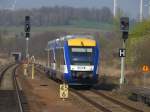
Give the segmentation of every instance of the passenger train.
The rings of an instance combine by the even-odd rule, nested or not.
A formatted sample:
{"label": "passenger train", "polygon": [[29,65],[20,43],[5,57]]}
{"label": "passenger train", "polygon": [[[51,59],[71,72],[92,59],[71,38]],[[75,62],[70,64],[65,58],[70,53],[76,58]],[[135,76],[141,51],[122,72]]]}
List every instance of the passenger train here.
{"label": "passenger train", "polygon": [[56,78],[63,81],[64,82],[69,84],[70,85],[93,85],[97,83],[98,82],[98,78],[99,60],[99,45],[95,39],[94,38],[94,37],[87,35],[68,35],[63,37],[62,37],[52,41],[49,41],[47,46],[48,58],[48,67],[47,72],[50,77],[54,79]]}

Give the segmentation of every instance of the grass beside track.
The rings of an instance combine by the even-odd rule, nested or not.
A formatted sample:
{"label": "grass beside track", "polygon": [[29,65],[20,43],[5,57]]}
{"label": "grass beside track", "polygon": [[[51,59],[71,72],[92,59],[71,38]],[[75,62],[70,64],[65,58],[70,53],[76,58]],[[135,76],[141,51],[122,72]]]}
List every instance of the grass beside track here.
{"label": "grass beside track", "polygon": [[[41,26],[37,27],[31,26],[31,32],[38,32],[53,31],[61,31],[74,32],[72,33],[79,32],[87,32],[91,31],[89,32],[104,31],[102,32],[108,31],[112,31],[113,29],[111,25],[109,28],[108,24],[105,28],[105,25],[103,25],[100,27],[101,26],[97,27],[90,27],[86,26],[72,25],[63,25],[61,26]],[[23,25],[21,26],[3,26],[5,27],[1,26],[0,29],[0,31],[11,32],[17,33],[20,32],[24,32],[24,27]]]}

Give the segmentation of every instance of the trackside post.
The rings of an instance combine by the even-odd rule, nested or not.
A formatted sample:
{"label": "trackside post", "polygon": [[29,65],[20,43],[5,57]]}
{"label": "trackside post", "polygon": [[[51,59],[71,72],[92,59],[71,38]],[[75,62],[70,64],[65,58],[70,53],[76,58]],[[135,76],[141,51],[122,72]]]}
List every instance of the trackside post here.
{"label": "trackside post", "polygon": [[150,67],[147,65],[143,65],[142,69],[144,77],[143,75],[143,86],[146,87],[146,82],[145,84],[147,76],[150,71]]}
{"label": "trackside post", "polygon": [[64,100],[63,101],[68,98],[68,94],[69,90],[68,92],[69,87],[68,84],[62,83],[64,84],[60,84],[60,90],[59,88],[60,98]]}
{"label": "trackside post", "polygon": [[35,57],[33,56],[31,57],[32,69],[32,74],[31,78],[34,79],[35,73],[35,63],[34,65],[35,61]]}
{"label": "trackside post", "polygon": [[28,74],[27,75],[27,70],[28,64],[24,63],[23,65],[24,75],[27,76]]}
{"label": "trackside post", "polygon": [[121,68],[120,83],[120,88],[122,84],[123,85],[125,82],[125,60],[126,54],[125,56],[126,52],[126,40],[128,39],[129,25],[129,18],[127,17],[121,17],[120,20],[120,31],[122,32],[123,46],[121,47],[124,47],[120,50],[119,51],[119,57],[121,57]]}

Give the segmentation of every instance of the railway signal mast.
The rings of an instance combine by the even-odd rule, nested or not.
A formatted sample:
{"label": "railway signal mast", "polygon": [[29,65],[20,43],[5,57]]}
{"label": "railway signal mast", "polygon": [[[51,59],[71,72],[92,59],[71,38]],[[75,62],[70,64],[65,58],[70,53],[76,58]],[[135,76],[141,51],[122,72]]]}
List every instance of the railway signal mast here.
{"label": "railway signal mast", "polygon": [[140,0],[140,22],[142,22],[143,18],[143,0]]}
{"label": "railway signal mast", "polygon": [[148,2],[148,15],[150,18],[150,0]]}
{"label": "railway signal mast", "polygon": [[129,27],[129,18],[127,17],[121,17],[120,20],[120,31],[122,32],[123,46],[124,47],[119,50],[119,55],[121,58],[121,72],[120,81],[120,85],[123,85],[125,82],[125,75],[124,77],[125,72],[124,74],[125,68],[125,63],[126,51],[126,47],[125,43],[128,37]]}
{"label": "railway signal mast", "polygon": [[147,2],[142,4],[148,8],[148,17],[150,17],[150,0],[146,0],[146,1]]}
{"label": "railway signal mast", "polygon": [[30,25],[30,16],[25,16],[25,30],[24,28],[25,32],[26,44],[26,57],[28,60],[29,56],[29,44],[30,32],[30,28],[31,30]]}
{"label": "railway signal mast", "polygon": [[117,0],[113,0],[114,2],[113,11],[114,19],[116,17],[116,13],[117,5]]}

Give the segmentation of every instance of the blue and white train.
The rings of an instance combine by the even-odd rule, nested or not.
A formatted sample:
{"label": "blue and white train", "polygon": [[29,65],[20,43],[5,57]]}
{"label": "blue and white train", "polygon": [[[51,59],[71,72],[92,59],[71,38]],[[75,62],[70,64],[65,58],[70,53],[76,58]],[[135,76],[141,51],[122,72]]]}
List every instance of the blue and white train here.
{"label": "blue and white train", "polygon": [[48,44],[47,48],[48,56],[48,75],[52,78],[61,80],[70,85],[92,85],[97,83],[98,81],[99,61],[99,56],[100,52],[98,43],[96,41],[92,36],[84,35],[68,35],[52,41],[49,41]]}

